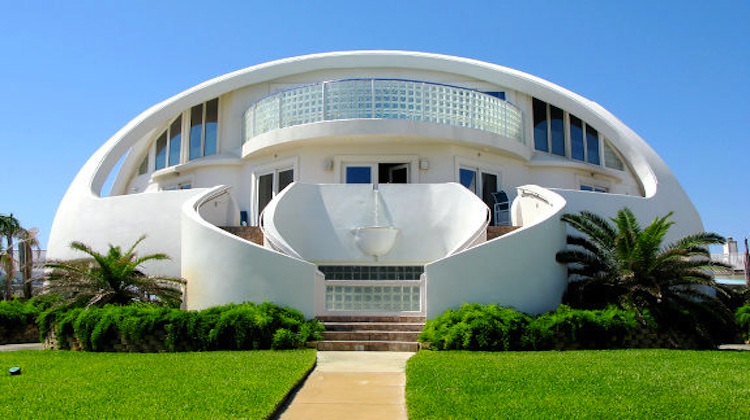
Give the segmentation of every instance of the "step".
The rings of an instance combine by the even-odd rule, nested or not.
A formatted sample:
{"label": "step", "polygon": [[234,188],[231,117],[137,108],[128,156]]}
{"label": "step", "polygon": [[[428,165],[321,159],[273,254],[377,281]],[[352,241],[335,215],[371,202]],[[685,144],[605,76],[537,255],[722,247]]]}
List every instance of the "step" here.
{"label": "step", "polygon": [[406,342],[416,342],[420,333],[419,331],[374,331],[368,330],[366,331],[327,331],[323,333],[323,339],[326,341],[383,341]]}
{"label": "step", "polygon": [[406,352],[415,352],[419,350],[419,344],[416,342],[379,341],[329,341],[325,340],[311,343],[318,351],[383,351]]}
{"label": "step", "polygon": [[387,322],[324,322],[327,331],[369,331],[373,330],[382,331],[414,331],[419,332],[423,330],[425,324],[422,322],[397,323]]}
{"label": "step", "polygon": [[345,316],[321,316],[317,318],[325,326],[326,330],[323,334],[323,340],[309,344],[315,348],[321,351],[402,351],[413,352],[419,349],[418,337],[425,325],[425,318],[421,316],[380,316],[349,315]]}
{"label": "step", "polygon": [[358,322],[375,323],[379,322],[392,323],[424,323],[426,319],[424,316],[387,316],[347,315],[339,316],[337,315],[332,315],[328,316],[318,316],[315,318],[324,323],[333,322]]}

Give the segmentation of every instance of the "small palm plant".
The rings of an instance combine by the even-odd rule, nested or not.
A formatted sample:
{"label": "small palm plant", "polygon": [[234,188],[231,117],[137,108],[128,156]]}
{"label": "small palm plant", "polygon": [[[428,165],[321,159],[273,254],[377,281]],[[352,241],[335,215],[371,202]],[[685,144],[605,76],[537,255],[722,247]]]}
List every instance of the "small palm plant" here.
{"label": "small palm plant", "polygon": [[90,257],[66,261],[51,261],[44,265],[49,269],[43,293],[57,293],[66,298],[66,306],[83,304],[87,307],[94,306],[102,306],[106,304],[127,305],[136,302],[148,302],[171,307],[179,306],[182,300],[184,280],[179,278],[159,276],[148,276],[138,269],[142,263],[152,260],[164,260],[170,258],[165,254],[158,253],[138,257],[134,250],[146,237],[142,236],[125,252],[118,246],[109,245],[109,249],[106,255],[95,251],[90,247],[80,242],[71,242],[71,248],[86,253]]}
{"label": "small palm plant", "polygon": [[703,338],[715,335],[717,326],[731,330],[732,314],[715,294],[722,292],[713,279],[712,271],[727,266],[711,260],[708,245],[722,244],[726,241],[719,234],[703,232],[686,236],[671,244],[663,245],[663,239],[674,222],[670,221],[671,213],[656,219],[643,229],[630,209],[624,207],[610,220],[589,212],[563,215],[562,220],[579,232],[568,235],[567,242],[570,248],[559,252],[556,257],[558,262],[567,264],[570,282],[565,299],[570,306],[591,309],[613,305],[634,310],[644,319],[650,314],[660,326],[668,328],[691,329]]}

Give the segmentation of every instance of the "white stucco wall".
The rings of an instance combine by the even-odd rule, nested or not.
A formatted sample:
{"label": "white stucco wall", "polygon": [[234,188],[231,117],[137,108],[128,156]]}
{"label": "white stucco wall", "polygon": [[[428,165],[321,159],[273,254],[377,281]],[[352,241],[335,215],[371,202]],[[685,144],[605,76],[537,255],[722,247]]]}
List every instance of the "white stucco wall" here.
{"label": "white stucco wall", "polygon": [[315,313],[315,286],[316,265],[289,257],[259,246],[228,233],[208,223],[199,216],[197,209],[206,201],[215,193],[220,193],[220,189],[215,189],[209,194],[194,198],[183,205],[181,215],[181,269],[183,277],[187,280],[186,307],[192,311],[232,302],[237,303],[248,301],[261,302],[268,301],[294,308],[303,312],[306,317],[313,317]]}
{"label": "white stucco wall", "polygon": [[542,197],[544,201],[538,199],[533,195],[519,194],[518,204],[524,215],[524,227],[513,232],[457,254],[426,265],[426,315],[428,319],[433,318],[450,308],[456,308],[462,303],[498,304],[532,314],[554,310],[559,304],[567,283],[565,266],[556,262],[555,255],[565,244],[565,225],[559,220],[565,209],[565,200],[554,192],[535,186],[524,186],[523,189]]}
{"label": "white stucco wall", "polygon": [[66,259],[79,258],[83,255],[68,248],[71,241],[83,242],[99,252],[106,252],[109,244],[127,249],[142,235],[148,236],[135,251],[140,255],[155,253],[166,253],[171,259],[167,261],[151,261],[145,268],[150,272],[170,276],[180,277],[180,209],[183,203],[191,197],[201,194],[205,190],[195,189],[194,190],[172,191],[125,196],[119,196],[100,198],[85,194],[63,206],[57,212],[47,254],[49,259]]}
{"label": "white stucco wall", "polygon": [[376,191],[370,184],[332,184],[328,185],[292,184],[265,211],[267,235],[279,238],[306,260],[322,264],[372,264],[377,261],[373,256],[364,254],[356,244],[355,228],[375,226],[391,226],[399,230],[393,247],[389,253],[376,259],[381,264],[421,264],[444,257],[462,245],[468,245],[476,234],[483,232],[487,219],[487,210],[483,202],[461,185],[450,183],[446,184],[383,184]]}

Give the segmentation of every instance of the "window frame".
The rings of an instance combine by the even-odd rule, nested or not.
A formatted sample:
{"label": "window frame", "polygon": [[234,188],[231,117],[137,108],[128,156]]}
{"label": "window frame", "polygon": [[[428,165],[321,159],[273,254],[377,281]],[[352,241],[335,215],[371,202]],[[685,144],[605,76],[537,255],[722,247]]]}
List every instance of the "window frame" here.
{"label": "window frame", "polygon": [[[296,157],[287,159],[257,167],[252,174],[251,208],[252,207],[250,224],[258,227],[260,219],[260,213],[264,210],[268,203],[261,210],[260,205],[259,184],[262,176],[272,175],[272,179],[271,198],[267,201],[269,202],[279,194],[284,189],[279,189],[279,174],[292,169],[292,182],[298,181],[299,177],[298,171],[299,159]],[[284,188],[289,185],[288,183]]]}

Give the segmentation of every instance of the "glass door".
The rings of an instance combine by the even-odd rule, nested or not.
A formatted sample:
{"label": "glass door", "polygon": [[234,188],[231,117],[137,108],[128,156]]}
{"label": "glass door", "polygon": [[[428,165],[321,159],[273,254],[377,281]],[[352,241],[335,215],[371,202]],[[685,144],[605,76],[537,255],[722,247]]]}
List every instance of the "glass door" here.
{"label": "glass door", "polygon": [[483,200],[486,205],[490,208],[492,217],[491,224],[496,225],[498,221],[495,214],[496,194],[499,190],[500,186],[500,178],[498,174],[481,170],[479,168],[461,167],[459,170],[459,182],[468,189],[473,192]]}

